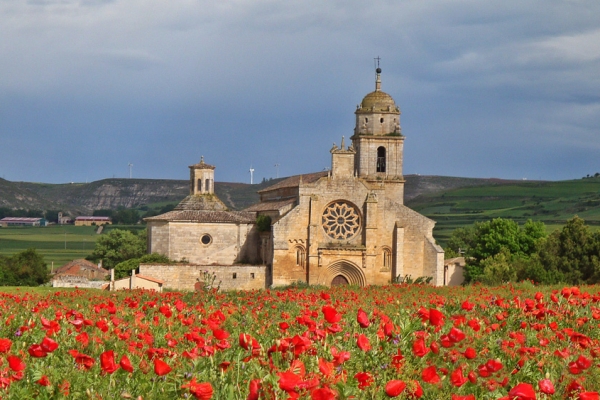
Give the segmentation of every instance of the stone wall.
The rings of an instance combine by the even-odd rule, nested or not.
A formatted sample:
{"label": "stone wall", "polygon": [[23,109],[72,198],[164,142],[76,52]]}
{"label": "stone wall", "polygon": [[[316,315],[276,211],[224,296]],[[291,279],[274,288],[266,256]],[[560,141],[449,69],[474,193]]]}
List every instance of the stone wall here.
{"label": "stone wall", "polygon": [[240,290],[263,289],[267,288],[268,276],[268,269],[266,266],[244,265],[209,265],[187,264],[140,264],[139,269],[139,274],[157,279],[165,282],[163,288],[179,290],[193,290],[197,282],[203,283],[205,272],[209,274],[215,274],[216,278],[214,282],[215,287],[220,281],[220,290]]}
{"label": "stone wall", "polygon": [[52,280],[52,286],[59,288],[93,288],[100,289],[104,285],[108,284],[108,281],[100,280],[89,280],[85,277],[72,275],[56,275]]}

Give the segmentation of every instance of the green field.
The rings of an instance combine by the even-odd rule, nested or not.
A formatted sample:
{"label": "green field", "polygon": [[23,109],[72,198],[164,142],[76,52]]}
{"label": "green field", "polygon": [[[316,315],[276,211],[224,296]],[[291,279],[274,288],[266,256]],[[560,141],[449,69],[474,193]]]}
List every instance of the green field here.
{"label": "green field", "polygon": [[0,228],[0,254],[8,256],[30,248],[36,249],[44,258],[49,268],[57,268],[72,260],[80,258],[84,258],[92,252],[96,241],[99,236],[95,233],[96,227],[90,226],[56,226],[45,227],[6,227]]}
{"label": "green field", "polygon": [[600,229],[600,177],[568,181],[548,182],[531,182],[525,181],[506,184],[489,185],[461,188],[419,197],[407,202],[408,206],[436,221],[434,235],[437,241],[443,246],[453,230],[457,228],[471,225],[476,221],[485,221],[495,218],[509,218],[521,223],[529,219],[545,222],[549,232],[559,228],[569,219],[576,215],[584,219],[593,230]]}

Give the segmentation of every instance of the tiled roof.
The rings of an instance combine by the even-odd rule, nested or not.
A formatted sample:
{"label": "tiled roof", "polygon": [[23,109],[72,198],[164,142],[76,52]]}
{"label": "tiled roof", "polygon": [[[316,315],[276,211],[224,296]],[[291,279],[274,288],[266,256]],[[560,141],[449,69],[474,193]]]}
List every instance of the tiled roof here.
{"label": "tiled roof", "polygon": [[328,175],[328,171],[323,171],[319,172],[292,176],[262,190],[258,191],[258,193],[263,193],[279,189],[291,187],[298,187],[301,179],[303,183],[311,183],[316,181],[319,179]]}
{"label": "tiled roof", "polygon": [[13,222],[35,222],[40,220],[44,218],[38,217],[31,218],[29,217],[5,217],[0,220],[0,221],[12,223]]}
{"label": "tiled roof", "polygon": [[110,217],[102,216],[79,216],[74,220],[79,221],[110,221],[111,219]]}
{"label": "tiled roof", "polygon": [[287,206],[293,205],[296,202],[296,198],[289,199],[280,201],[274,201],[260,202],[252,205],[243,211],[251,212],[272,211],[277,211]]}
{"label": "tiled roof", "polygon": [[107,275],[110,273],[106,269],[99,267],[95,264],[87,260],[83,259],[76,259],[62,266],[55,271],[56,275],[60,274],[67,275],[82,275],[85,270],[94,272],[99,275]]}
{"label": "tiled roof", "polygon": [[223,202],[214,194],[198,194],[196,195],[190,195],[183,199],[175,208],[175,210],[200,210],[221,211],[225,211],[227,208]]}
{"label": "tiled roof", "polygon": [[145,218],[146,221],[190,222],[225,223],[255,223],[256,219],[255,213],[243,211],[217,211],[195,210],[174,210],[158,216]]}

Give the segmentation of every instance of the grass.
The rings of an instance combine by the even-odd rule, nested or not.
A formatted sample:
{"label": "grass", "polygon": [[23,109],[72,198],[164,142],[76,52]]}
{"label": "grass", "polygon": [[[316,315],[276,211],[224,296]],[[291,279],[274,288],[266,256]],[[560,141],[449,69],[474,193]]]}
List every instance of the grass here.
{"label": "grass", "polygon": [[32,227],[12,227],[0,228],[0,254],[9,256],[27,249],[32,248],[36,249],[44,258],[49,268],[57,268],[74,259],[80,258],[84,258],[91,253],[93,249],[98,236],[95,232],[96,227],[83,227],[68,225],[66,226]]}

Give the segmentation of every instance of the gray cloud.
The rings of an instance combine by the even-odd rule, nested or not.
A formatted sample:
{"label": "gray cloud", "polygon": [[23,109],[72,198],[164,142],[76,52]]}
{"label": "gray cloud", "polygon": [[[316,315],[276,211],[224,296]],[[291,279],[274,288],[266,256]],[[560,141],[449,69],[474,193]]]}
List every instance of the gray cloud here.
{"label": "gray cloud", "polygon": [[[246,180],[250,162],[261,178],[275,175],[274,163],[281,163],[280,174],[307,172],[329,165],[328,147],[342,135],[351,136],[354,106],[373,88],[373,56],[382,56],[383,87],[401,106],[403,130],[407,136],[405,172],[471,176],[573,178],[590,173],[600,141],[598,134],[599,118],[600,3],[589,1],[480,1],[476,0],[388,1],[195,1],[90,0],[38,1],[15,0],[0,3],[0,38],[0,75],[0,137],[18,149],[41,148],[0,159],[0,169],[8,180],[68,181],[127,175],[126,163],[134,161],[137,177],[186,177],[186,166],[204,154],[218,167],[217,179]],[[102,151],[104,162],[89,164],[81,154],[91,147]],[[50,157],[67,149],[70,157]]]}

